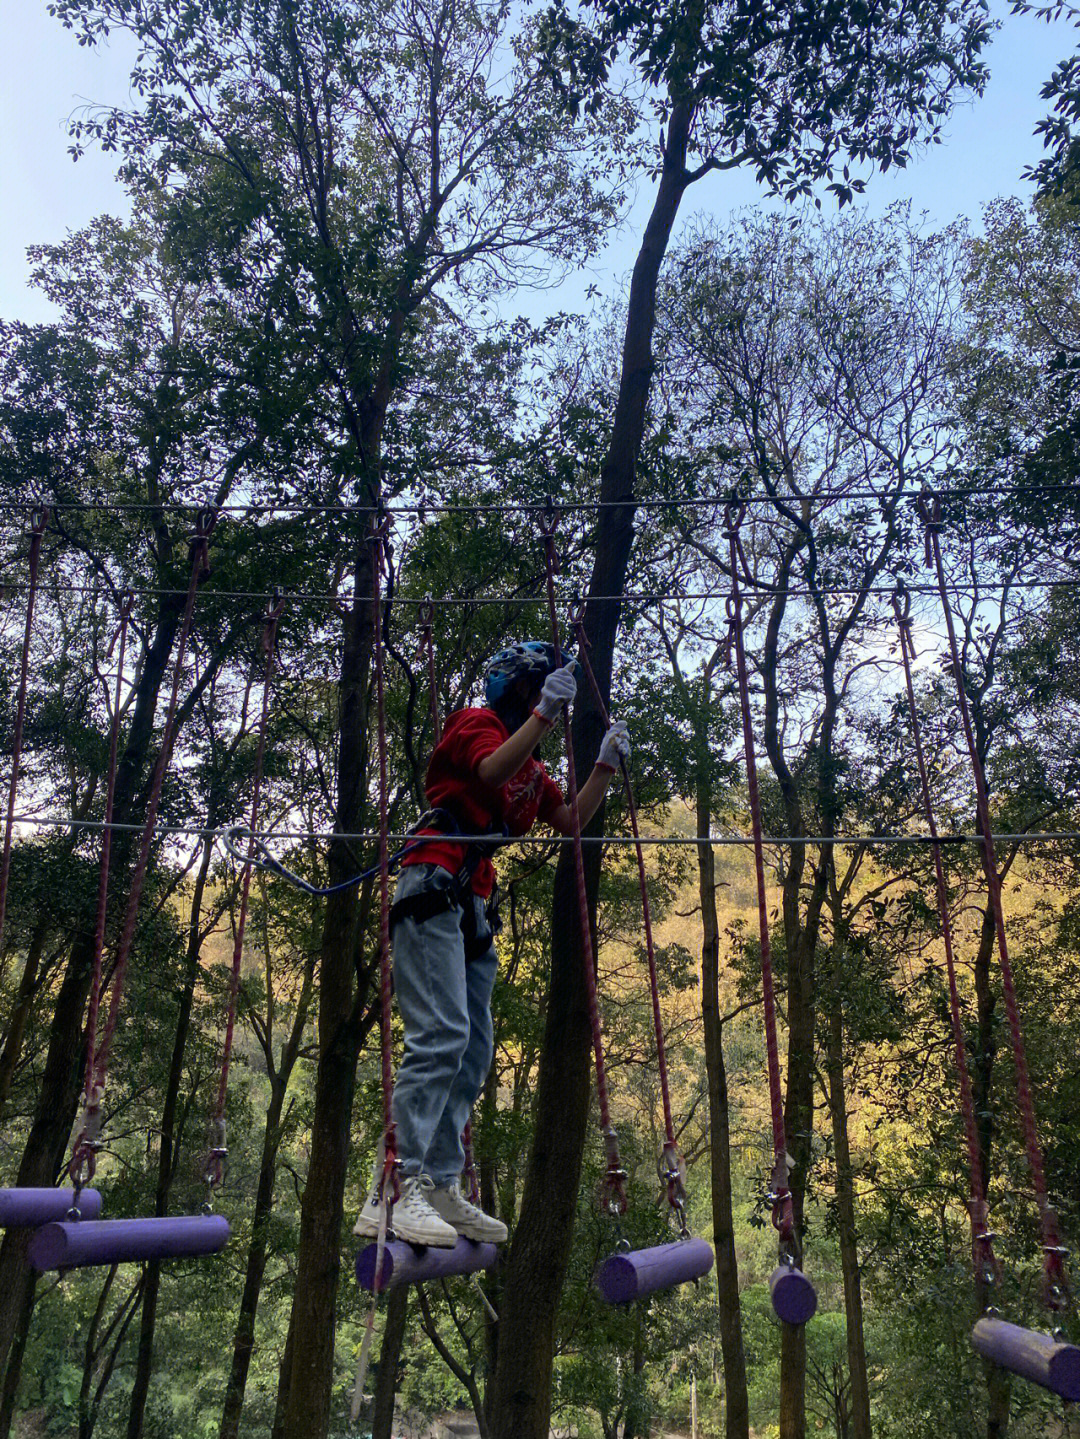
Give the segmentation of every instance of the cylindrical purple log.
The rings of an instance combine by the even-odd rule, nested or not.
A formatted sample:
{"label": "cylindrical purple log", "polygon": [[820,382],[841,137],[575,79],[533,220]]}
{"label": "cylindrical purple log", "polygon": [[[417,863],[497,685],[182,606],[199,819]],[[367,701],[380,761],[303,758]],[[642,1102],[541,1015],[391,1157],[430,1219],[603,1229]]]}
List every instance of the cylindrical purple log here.
{"label": "cylindrical purple log", "polygon": [[973,1346],[982,1356],[1003,1368],[1050,1390],[1069,1402],[1080,1400],[1080,1348],[1059,1340],[1048,1334],[1023,1328],[996,1318],[984,1317],[977,1321],[971,1335]]}
{"label": "cylindrical purple log", "polygon": [[[403,1241],[388,1241],[385,1246],[379,1285],[379,1292],[395,1287],[458,1275],[475,1273],[494,1267],[498,1260],[498,1249],[494,1244],[476,1242],[460,1237],[453,1248],[415,1246]],[[356,1275],[360,1287],[371,1293],[374,1285],[378,1244],[372,1243],[361,1250],[356,1259]]]}
{"label": "cylindrical purple log", "polygon": [[783,1322],[793,1325],[803,1325],[813,1317],[817,1307],[817,1295],[810,1280],[799,1269],[786,1265],[780,1265],[770,1274],[769,1283],[774,1311]]}
{"label": "cylindrical purple log", "polygon": [[593,1280],[602,1298],[609,1304],[626,1304],[658,1291],[700,1278],[712,1269],[714,1261],[713,1249],[705,1240],[694,1237],[647,1249],[614,1254],[600,1264]]}
{"label": "cylindrical purple log", "polygon": [[200,1256],[219,1252],[227,1243],[230,1233],[228,1222],[220,1215],[191,1216],[103,1220],[83,1220],[48,1224],[38,1230],[30,1242],[28,1254],[30,1264],[39,1271],[94,1265],[107,1265],[145,1260]]}
{"label": "cylindrical purple log", "polygon": [[[0,1227],[38,1227],[50,1222],[65,1219],[71,1210],[74,1200],[74,1190],[70,1188],[12,1188],[0,1190]],[[100,1193],[92,1189],[83,1189],[79,1196],[79,1207],[81,1218],[95,1219],[101,1214],[102,1202]]]}

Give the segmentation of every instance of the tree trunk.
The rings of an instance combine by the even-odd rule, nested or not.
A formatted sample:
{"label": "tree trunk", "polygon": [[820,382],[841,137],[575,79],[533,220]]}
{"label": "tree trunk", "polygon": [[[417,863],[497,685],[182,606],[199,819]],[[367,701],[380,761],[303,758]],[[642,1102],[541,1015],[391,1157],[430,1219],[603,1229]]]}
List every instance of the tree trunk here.
{"label": "tree trunk", "polygon": [[[492,1385],[489,1417],[492,1439],[548,1439],[556,1315],[570,1253],[590,1098],[589,1059],[591,1038],[582,968],[582,939],[577,922],[573,856],[564,845],[554,884],[550,992],[537,1083],[536,1127],[527,1165],[520,1215],[507,1260],[500,1317],[497,1367]],[[645,425],[653,367],[652,340],[660,269],[687,180],[685,163],[693,106],[678,100],[671,108],[660,184],[633,273],[625,331],[619,392],[610,444],[601,469],[601,508],[585,624],[593,667],[605,702],[609,695],[615,640],[621,607],[618,600],[597,601],[594,596],[619,596],[624,589],[633,536],[634,477]],[[574,753],[583,761],[596,755],[602,726],[590,692],[580,693],[573,720]],[[595,916],[600,867],[599,846],[585,849],[585,878],[591,916]],[[603,805],[588,830],[602,833]]]}
{"label": "tree trunk", "polygon": [[406,1331],[409,1290],[406,1285],[388,1292],[386,1317],[375,1382],[371,1428],[371,1439],[392,1439],[399,1360]]}
{"label": "tree trunk", "polygon": [[[268,1021],[265,1044],[271,1083],[271,1097],[266,1116],[260,1167],[244,1283],[234,1339],[232,1360],[218,1439],[237,1439],[254,1341],[256,1317],[267,1260],[267,1246],[276,1180],[276,1163],[283,1132],[283,1113],[289,1082],[299,1054],[309,1014],[313,989],[313,966],[309,963],[289,1036],[277,1067],[273,1065],[272,1030]],[[279,1412],[282,1397],[279,1389]]]}
{"label": "tree trunk", "polygon": [[37,987],[39,971],[49,930],[50,916],[48,906],[42,906],[27,948],[27,955],[20,981],[7,1034],[0,1059],[0,1120],[5,1115],[13,1081],[18,1065]]}
{"label": "tree trunk", "polygon": [[[196,984],[200,969],[201,949],[200,921],[206,884],[215,849],[213,839],[207,839],[193,889],[185,968],[162,1118],[154,1213],[158,1218],[166,1215],[181,1137],[177,1130],[181,1087]],[[142,1439],[146,1403],[152,1374],[157,1312],[161,1275],[161,1260],[149,1260],[144,1267],[143,1294],[134,1381],[129,1407],[127,1439]],[[207,828],[212,830],[216,823],[215,806],[210,805],[207,815]]]}
{"label": "tree trunk", "polygon": [[[997,998],[992,979],[992,965],[996,936],[993,910],[988,901],[983,913],[979,942],[973,965],[977,1012],[977,1048],[973,1060],[972,1086],[985,1199],[990,1177],[995,1124],[992,1107],[992,1086],[997,1044],[995,1032]],[[1009,1429],[1011,1402],[1011,1379],[1007,1371],[985,1361],[983,1369],[987,1392],[987,1439],[1006,1439]],[[976,1278],[977,1307],[980,1312],[996,1298],[989,1291],[980,1273]]]}
{"label": "tree trunk", "polygon": [[[749,1439],[749,1407],[733,1217],[728,1096],[718,995],[720,938],[716,901],[715,854],[711,844],[698,847],[699,891],[702,914],[702,1012],[709,1109],[712,1212],[721,1343],[726,1399],[726,1439]],[[697,834],[709,834],[712,817],[708,788],[699,789],[697,800]]]}
{"label": "tree trunk", "polygon": [[843,1043],[843,1021],[838,985],[834,984],[833,999],[829,1022],[826,1062],[835,1157],[838,1234],[844,1286],[847,1354],[850,1389],[850,1405],[844,1404],[845,1434],[849,1428],[853,1439],[871,1439],[871,1418],[865,1346],[861,1273],[858,1254],[853,1174],[848,1133]]}
{"label": "tree trunk", "polygon": [[[356,1067],[365,1030],[363,1022],[370,984],[358,971],[361,942],[356,888],[350,887],[327,898],[319,966],[318,1061],[307,1180],[302,1201],[300,1239],[291,1324],[291,1359],[281,1435],[286,1439],[322,1439],[330,1426],[337,1297],[341,1268],[342,1233]],[[366,533],[358,542],[353,607],[347,624],[339,687],[338,797],[334,828],[341,834],[364,830],[368,741],[368,682],[372,652],[372,546]],[[336,884],[357,871],[353,847],[336,841],[329,850],[329,880]]]}

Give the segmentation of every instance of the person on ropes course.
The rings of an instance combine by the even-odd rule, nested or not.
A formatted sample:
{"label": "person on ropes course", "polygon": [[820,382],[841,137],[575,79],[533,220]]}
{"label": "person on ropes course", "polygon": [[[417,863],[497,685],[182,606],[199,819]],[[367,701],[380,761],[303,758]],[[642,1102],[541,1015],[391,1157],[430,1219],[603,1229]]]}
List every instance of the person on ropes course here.
{"label": "person on ropes course", "polygon": [[[538,747],[576,691],[575,663],[547,643],[527,641],[500,649],[486,667],[486,706],[452,712],[428,765],[425,794],[433,809],[422,817],[415,834],[446,837],[404,855],[391,913],[394,986],[404,1028],[404,1055],[394,1087],[393,1114],[399,1165],[400,1194],[393,1206],[393,1230],[398,1238],[415,1244],[452,1247],[460,1237],[497,1244],[507,1239],[506,1226],[466,1199],[460,1184],[465,1159],[462,1134],[487,1077],[494,1051],[490,1002],[496,974],[497,886],[490,853],[501,840],[526,834],[539,819],[564,835],[572,832],[572,817],[559,788],[537,757]],[[595,767],[579,793],[580,820],[584,824],[595,813],[620,762],[631,750],[625,722],[607,728]],[[379,1163],[354,1234],[375,1239],[380,1221]],[[455,841],[454,835],[493,835],[487,843]]]}

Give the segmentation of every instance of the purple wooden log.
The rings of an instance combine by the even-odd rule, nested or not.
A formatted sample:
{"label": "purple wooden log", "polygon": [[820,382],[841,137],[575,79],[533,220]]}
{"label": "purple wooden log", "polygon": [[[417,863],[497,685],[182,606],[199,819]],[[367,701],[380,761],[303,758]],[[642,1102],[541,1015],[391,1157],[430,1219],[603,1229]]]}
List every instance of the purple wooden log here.
{"label": "purple wooden log", "polygon": [[810,1280],[798,1269],[788,1265],[780,1265],[770,1275],[769,1284],[774,1311],[783,1322],[793,1325],[803,1325],[811,1319],[816,1311],[818,1302],[816,1293]]}
{"label": "purple wooden log", "polygon": [[671,1243],[642,1250],[616,1253],[601,1263],[596,1272],[594,1282],[602,1298],[609,1304],[624,1304],[664,1289],[702,1277],[712,1269],[714,1261],[713,1249],[704,1239],[681,1239]]}
{"label": "purple wooden log", "polygon": [[[38,1227],[51,1221],[66,1219],[71,1210],[74,1199],[74,1190],[70,1188],[63,1189],[51,1188],[22,1188],[0,1189],[0,1227]],[[100,1214],[103,1205],[100,1193],[92,1189],[82,1189],[79,1198],[80,1215],[87,1219],[96,1219]]]}
{"label": "purple wooden log", "polygon": [[[476,1273],[493,1267],[498,1261],[498,1249],[494,1244],[476,1242],[460,1237],[454,1247],[416,1246],[403,1241],[388,1241],[385,1245],[379,1285],[379,1293],[395,1287],[459,1275]],[[361,1288],[373,1292],[378,1244],[371,1243],[361,1250],[356,1259],[356,1277]]]}
{"label": "purple wooden log", "polygon": [[1005,1369],[1050,1390],[1069,1402],[1080,1400],[1080,1348],[1059,1340],[1048,1334],[1023,1328],[996,1318],[984,1317],[977,1321],[971,1335],[973,1346],[985,1358]]}
{"label": "purple wooden log", "polygon": [[227,1220],[218,1214],[193,1216],[73,1221],[48,1224],[38,1230],[30,1242],[28,1253],[30,1265],[40,1271],[94,1265],[105,1265],[154,1259],[200,1256],[219,1252],[228,1241],[230,1232]]}

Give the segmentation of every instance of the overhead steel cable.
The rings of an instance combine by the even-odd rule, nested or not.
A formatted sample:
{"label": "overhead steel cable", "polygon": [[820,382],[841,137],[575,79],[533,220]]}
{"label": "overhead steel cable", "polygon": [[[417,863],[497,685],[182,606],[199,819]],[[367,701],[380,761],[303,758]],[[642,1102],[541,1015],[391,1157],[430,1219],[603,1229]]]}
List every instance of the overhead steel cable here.
{"label": "overhead steel cable", "polygon": [[[539,594],[483,594],[478,595],[409,597],[395,594],[394,604],[422,611],[425,606],[456,607],[475,605],[545,605],[547,596]],[[896,582],[888,584],[861,586],[786,587],[782,589],[759,585],[753,591],[754,597],[765,599],[782,595],[786,598],[853,597],[880,597],[891,602]],[[981,581],[975,586],[957,581],[948,583],[952,594],[969,593],[973,588],[987,593],[1080,588],[1080,577],[1006,581]],[[666,604],[678,599],[693,602],[726,601],[732,597],[730,589],[693,591],[641,592],[626,591],[622,596],[592,596],[597,602],[621,600],[633,604]],[[215,599],[267,604],[275,598],[275,591],[215,590],[207,587],[200,592],[200,608]],[[290,591],[285,597],[286,601],[331,604],[350,602],[370,603],[371,597],[322,592]],[[123,586],[123,593],[148,598],[182,598],[186,592],[181,589]],[[48,587],[60,593],[108,594],[101,585],[57,581]],[[0,579],[0,590],[14,593],[26,590],[27,581]],[[938,586],[929,584],[908,584],[910,594],[938,595]]]}
{"label": "overhead steel cable", "polygon": [[[764,835],[761,842],[770,846],[864,846],[868,847],[946,845],[984,845],[983,834],[962,832],[932,835],[920,833],[888,834],[808,835],[804,836]],[[674,835],[620,835],[582,836],[582,843],[623,846],[640,844],[658,847],[698,846],[708,844],[720,847],[753,846],[754,838],[750,834],[736,833],[698,836]],[[377,831],[344,833],[328,830],[277,829],[257,832],[255,839],[262,843],[286,841],[312,842],[375,843],[380,837]],[[66,816],[42,816],[15,814],[13,823],[41,827],[96,832],[108,827],[114,831],[141,831],[141,824],[114,822],[107,826],[103,821]],[[991,837],[995,844],[1018,845],[1080,841],[1080,830],[996,833]],[[157,834],[205,838],[225,831],[203,826],[157,824]],[[510,845],[559,845],[573,842],[571,835],[529,835],[514,837]],[[490,842],[491,835],[459,835],[455,836],[455,843]],[[233,826],[228,831],[237,842],[250,836],[246,829]],[[416,837],[408,833],[388,834],[389,842],[404,843]]]}
{"label": "overhead steel cable", "polygon": [[[539,515],[548,511],[547,499],[520,503],[498,502],[451,503],[435,501],[385,505],[382,509],[366,504],[291,501],[286,503],[233,501],[214,507],[222,513],[254,517],[319,514],[350,516],[371,516],[381,512],[389,516],[423,517],[430,514],[508,514]],[[554,502],[555,514],[591,513],[609,509],[665,510],[722,508],[734,501],[742,505],[860,502],[893,502],[897,497],[886,492],[866,489],[834,494],[795,493],[778,495],[758,494],[743,497],[729,493],[671,498],[643,498],[632,501],[583,500]],[[898,498],[916,501],[919,493],[949,501],[1029,495],[1080,494],[1078,485],[1050,483],[977,487],[955,490],[941,488],[907,492]],[[122,502],[96,501],[59,501],[49,504],[54,511],[74,513],[198,513],[206,508],[207,501]],[[0,513],[29,511],[41,507],[41,499],[0,500]]]}

